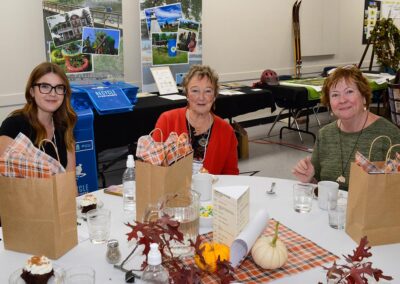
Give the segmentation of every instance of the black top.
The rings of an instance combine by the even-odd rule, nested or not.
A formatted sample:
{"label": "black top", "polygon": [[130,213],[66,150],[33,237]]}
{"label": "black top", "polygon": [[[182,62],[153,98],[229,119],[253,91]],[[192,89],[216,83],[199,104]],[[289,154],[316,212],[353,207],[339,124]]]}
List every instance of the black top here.
{"label": "black top", "polygon": [[[14,139],[21,132],[31,140],[36,147],[39,147],[34,142],[36,138],[36,133],[35,131],[29,122],[28,118],[21,114],[9,116],[3,122],[0,128],[0,136],[3,135],[10,137]],[[64,139],[64,131],[56,128],[55,135],[55,142],[53,136],[52,141],[56,144],[60,159],[60,163],[65,167],[67,166],[67,151]],[[58,159],[53,146],[48,143],[44,143],[44,151],[49,155],[56,159]]]}

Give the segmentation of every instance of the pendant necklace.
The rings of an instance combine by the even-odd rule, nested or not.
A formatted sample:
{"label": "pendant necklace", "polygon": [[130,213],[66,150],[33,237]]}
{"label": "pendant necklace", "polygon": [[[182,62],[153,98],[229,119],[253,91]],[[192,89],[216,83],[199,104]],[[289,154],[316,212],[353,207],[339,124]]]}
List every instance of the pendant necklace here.
{"label": "pendant necklace", "polygon": [[[211,129],[211,114],[209,114],[209,126],[208,130],[206,134],[202,134],[202,137],[197,141],[198,145],[205,149],[204,150],[203,157],[201,161],[204,161],[206,155],[208,143],[209,141]],[[187,124],[190,142],[192,144],[193,144],[195,139],[192,140],[192,128],[193,130],[193,134],[195,137],[197,132],[198,133],[196,130],[196,128],[192,125],[190,121],[189,115],[188,112],[186,116],[187,120]]]}
{"label": "pendant necklace", "polygon": [[359,139],[360,138],[362,134],[368,118],[369,113],[367,111],[367,115],[363,125],[358,135],[353,147],[352,151],[351,151],[344,167],[343,166],[343,161],[344,163],[343,156],[342,144],[341,133],[341,129],[340,131],[341,124],[341,120],[338,127],[340,145],[341,163],[342,170],[341,174],[336,180],[337,182],[341,184],[345,184],[346,183],[346,179],[344,175],[349,163],[352,156],[357,146]]}

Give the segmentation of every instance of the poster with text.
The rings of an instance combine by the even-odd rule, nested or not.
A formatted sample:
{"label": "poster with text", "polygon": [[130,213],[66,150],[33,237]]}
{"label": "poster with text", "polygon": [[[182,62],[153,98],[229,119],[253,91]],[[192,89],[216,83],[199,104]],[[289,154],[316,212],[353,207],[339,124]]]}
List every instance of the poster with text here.
{"label": "poster with text", "polygon": [[[201,30],[202,0],[184,0],[180,1],[162,0],[139,0],[141,35],[141,52],[142,74],[142,91],[151,92],[157,91],[157,87],[155,83],[150,69],[154,66],[169,66],[174,77],[178,74],[181,76],[187,72],[192,64],[202,64],[202,40]],[[182,43],[185,39],[185,45]],[[190,42],[190,49],[188,46]],[[189,31],[190,35],[188,40]]]}
{"label": "poster with text", "polygon": [[43,0],[43,16],[46,52],[47,60],[57,64],[65,71],[71,81],[86,81],[88,82],[96,80],[124,80],[123,59],[123,34],[122,11],[122,0],[106,0],[102,1],[84,0],[55,0],[49,1]]}
{"label": "poster with text", "polygon": [[375,1],[365,0],[363,29],[362,40],[362,44],[367,44],[372,30],[374,29],[376,23],[379,19],[380,18],[380,14],[381,2],[379,1]]}
{"label": "poster with text", "polygon": [[400,29],[400,0],[377,0],[373,1],[369,0],[365,0],[364,9],[364,15],[363,30],[362,43],[367,44],[372,30],[373,30],[377,21],[382,18],[392,18],[395,25]]}

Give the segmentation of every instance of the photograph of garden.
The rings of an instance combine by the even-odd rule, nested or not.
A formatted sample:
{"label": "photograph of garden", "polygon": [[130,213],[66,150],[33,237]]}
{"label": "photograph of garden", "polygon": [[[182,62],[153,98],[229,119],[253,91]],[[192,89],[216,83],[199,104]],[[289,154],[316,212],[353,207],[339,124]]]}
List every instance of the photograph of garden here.
{"label": "photograph of garden", "polygon": [[152,65],[188,64],[188,56],[187,52],[176,51],[176,39],[177,33],[152,33]]}
{"label": "photograph of garden", "polygon": [[93,72],[93,66],[92,55],[81,54],[81,41],[76,41],[69,44],[59,47],[54,46],[54,44],[50,43],[50,61],[58,65],[63,68],[66,73],[80,73]]}
{"label": "photograph of garden", "polygon": [[90,28],[87,27],[83,28],[82,43],[82,52],[88,54],[116,55],[118,55],[119,50],[120,36],[120,31],[116,29],[112,29]]}

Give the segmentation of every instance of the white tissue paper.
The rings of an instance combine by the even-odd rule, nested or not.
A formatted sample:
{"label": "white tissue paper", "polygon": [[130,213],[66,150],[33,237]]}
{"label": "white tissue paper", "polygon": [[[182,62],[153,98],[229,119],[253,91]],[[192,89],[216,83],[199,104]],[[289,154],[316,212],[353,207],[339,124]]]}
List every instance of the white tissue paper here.
{"label": "white tissue paper", "polygon": [[267,225],[269,219],[269,215],[266,209],[263,209],[258,211],[254,218],[251,220],[239,235],[233,242],[230,248],[230,261],[233,268],[237,267],[247,255],[257,239],[260,235],[265,229]]}

